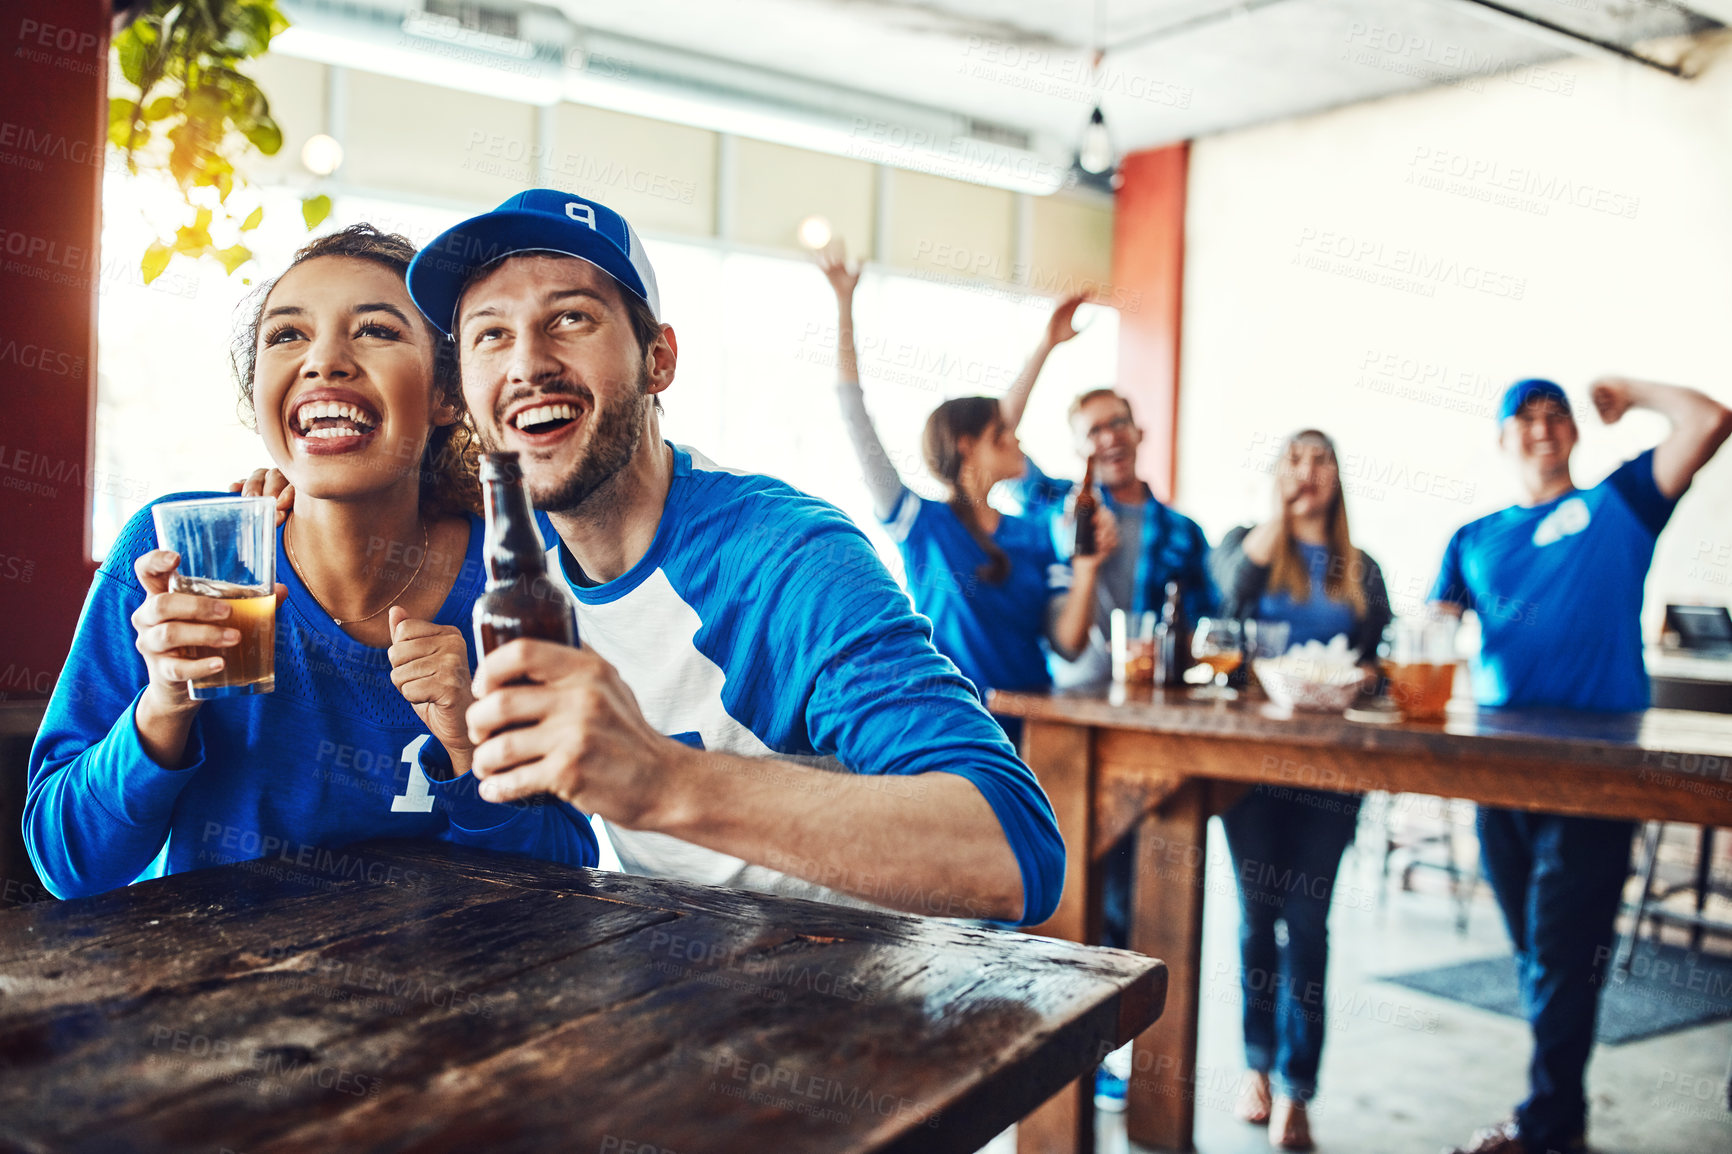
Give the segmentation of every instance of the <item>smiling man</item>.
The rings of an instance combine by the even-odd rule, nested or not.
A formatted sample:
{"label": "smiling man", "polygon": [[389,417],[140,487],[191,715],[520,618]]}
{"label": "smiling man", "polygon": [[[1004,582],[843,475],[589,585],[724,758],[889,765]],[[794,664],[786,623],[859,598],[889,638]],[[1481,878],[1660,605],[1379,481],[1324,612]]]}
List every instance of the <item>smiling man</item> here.
{"label": "smiling man", "polygon": [[[1569,464],[1579,433],[1567,396],[1556,383],[1541,379],[1518,380],[1504,392],[1498,416],[1501,448],[1518,472],[1523,501],[1461,527],[1448,545],[1431,599],[1446,613],[1476,612],[1483,641],[1473,672],[1474,697],[1481,707],[1534,707],[1615,712],[1643,710],[1650,702],[1640,623],[1645,581],[1659,535],[1694,476],[1732,432],[1732,412],[1695,390],[1609,376],[1594,383],[1589,394],[1602,422],[1615,424],[1629,408],[1650,408],[1672,425],[1661,444],[1630,459],[1591,489],[1576,489]],[[1480,807],[1478,825],[1483,864],[1516,950],[1522,997],[1533,1039],[1529,1093],[1511,1120],[1480,1133],[1460,1154],[1539,1154],[1585,1150],[1585,1072],[1593,1044],[1598,1001],[1628,865],[1634,823]]]}
{"label": "smiling man", "polygon": [[[1196,523],[1157,498],[1135,470],[1143,435],[1127,398],[1112,388],[1102,387],[1085,391],[1073,401],[1067,414],[1077,455],[1085,460],[1092,455],[1103,502],[1116,516],[1120,546],[1102,562],[1096,589],[1096,612],[1088,646],[1072,661],[1056,656],[1050,661],[1055,688],[1102,687],[1112,676],[1108,639],[1112,610],[1160,612],[1167,582],[1179,582],[1185,611],[1192,623],[1213,611],[1217,598],[1207,566],[1208,541]],[[1073,316],[1085,299],[1076,295],[1057,304],[1040,341],[1000,403],[1007,428],[1017,430],[1044,364],[1056,347],[1078,335]],[[1073,530],[1065,514],[1076,484],[1053,478],[1026,458],[1024,476],[1013,484],[1026,516],[1051,520],[1062,555],[1068,554]]]}
{"label": "smiling man", "polygon": [[673,328],[661,322],[656,278],[635,231],[605,205],[554,190],[530,190],[436,238],[409,270],[414,301],[457,345],[465,397],[485,445],[519,452],[532,502],[547,513],[560,538],[549,559],[576,599],[581,648],[518,640],[483,659],[469,720],[482,796],[499,802],[547,793],[600,816],[627,871],[746,888],[856,899],[920,913],[1040,922],[1057,906],[1064,856],[1048,800],[955,668],[932,648],[929,632],[858,529],[833,507],[769,477],[726,470],[660,437],[660,397],[674,382],[678,348]]}

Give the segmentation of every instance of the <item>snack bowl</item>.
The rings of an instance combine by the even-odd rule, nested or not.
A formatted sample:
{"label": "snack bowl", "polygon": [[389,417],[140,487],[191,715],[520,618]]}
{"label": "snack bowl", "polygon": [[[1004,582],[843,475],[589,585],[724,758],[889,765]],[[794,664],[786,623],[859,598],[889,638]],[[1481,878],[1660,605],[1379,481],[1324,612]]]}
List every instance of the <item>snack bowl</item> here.
{"label": "snack bowl", "polygon": [[1266,694],[1277,707],[1293,710],[1340,712],[1351,706],[1364,684],[1367,672],[1357,664],[1317,661],[1296,653],[1291,653],[1278,658],[1256,658],[1253,663],[1253,669]]}

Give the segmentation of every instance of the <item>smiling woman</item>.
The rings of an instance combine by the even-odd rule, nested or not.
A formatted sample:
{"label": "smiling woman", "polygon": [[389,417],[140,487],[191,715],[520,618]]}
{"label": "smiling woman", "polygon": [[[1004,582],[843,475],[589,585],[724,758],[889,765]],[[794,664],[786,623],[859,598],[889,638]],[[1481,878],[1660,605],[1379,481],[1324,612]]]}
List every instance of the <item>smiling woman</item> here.
{"label": "smiling woman", "polygon": [[226,602],[168,589],[180,558],[157,547],[150,509],[131,519],[98,574],[31,757],[25,838],[39,873],[57,895],[75,896],[280,848],[290,861],[306,847],[336,846],[369,837],[429,837],[579,864],[595,863],[595,841],[585,816],[565,805],[512,810],[485,802],[475,793],[465,723],[474,658],[465,626],[481,589],[480,522],[474,511],[477,486],[462,402],[445,344],[412,304],[402,278],[415,249],[406,241],[359,224],[311,243],[249,306],[233,355],[243,403],[267,451],[293,485],[292,506],[276,534],[281,553],[274,693],[210,701],[190,699],[186,682],[219,671],[223,657],[190,658],[187,647],[230,648],[237,641]]}
{"label": "smiling woman", "polygon": [[[238,328],[230,359],[241,391],[241,420],[261,433],[276,456],[276,447],[258,415],[258,374],[288,361],[307,340],[308,310],[291,298],[298,289],[296,273],[311,261],[340,257],[345,274],[362,290],[374,281],[385,299],[359,300],[352,305],[356,344],[414,363],[413,371],[426,373],[422,360],[430,357],[434,399],[448,411],[444,419],[434,418],[419,457],[420,499],[443,512],[473,512],[479,508],[474,435],[469,423],[456,418],[463,405],[454,361],[446,344],[407,299],[399,271],[415,251],[405,240],[361,225],[324,237],[301,249],[287,273],[257,289],[240,307],[251,318]],[[369,447],[357,440],[379,433],[379,414],[366,407],[365,398],[338,383],[295,395],[299,410],[293,416],[305,425],[289,428],[302,450],[316,454],[327,451],[308,442],[344,439],[328,451],[345,453]],[[387,447],[403,448],[409,441],[387,442]],[[382,276],[395,282],[395,289],[378,279]],[[399,451],[397,462],[407,464]]]}

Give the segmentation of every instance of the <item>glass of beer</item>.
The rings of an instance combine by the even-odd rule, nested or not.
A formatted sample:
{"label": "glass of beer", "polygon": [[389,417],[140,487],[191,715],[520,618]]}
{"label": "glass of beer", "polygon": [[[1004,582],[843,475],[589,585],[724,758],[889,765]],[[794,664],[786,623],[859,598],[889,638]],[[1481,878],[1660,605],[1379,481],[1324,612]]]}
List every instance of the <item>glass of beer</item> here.
{"label": "glass of beer", "polygon": [[170,591],[221,599],[230,603],[231,615],[222,625],[239,630],[240,642],[231,648],[185,647],[180,655],[189,659],[221,657],[225,664],[220,672],[189,682],[189,697],[199,700],[273,692],[274,686],[276,500],[272,498],[235,496],[162,503],[152,507],[159,546],[179,554],[179,565],[170,578]]}
{"label": "glass of beer", "polygon": [[1155,678],[1157,613],[1152,612],[1137,613],[1115,608],[1111,613],[1111,643],[1113,680],[1118,683],[1135,686],[1153,686]]}
{"label": "glass of beer", "polygon": [[1440,720],[1445,717],[1447,703],[1452,695],[1456,669],[1455,638],[1456,623],[1451,617],[1395,620],[1386,631],[1381,665],[1388,682],[1388,695],[1409,720]]}
{"label": "glass of beer", "polygon": [[1241,624],[1236,618],[1199,618],[1193,635],[1192,656],[1212,671],[1214,684],[1205,686],[1192,692],[1192,698],[1214,700],[1230,700],[1238,698],[1237,691],[1227,687],[1227,677],[1244,661],[1244,655]]}

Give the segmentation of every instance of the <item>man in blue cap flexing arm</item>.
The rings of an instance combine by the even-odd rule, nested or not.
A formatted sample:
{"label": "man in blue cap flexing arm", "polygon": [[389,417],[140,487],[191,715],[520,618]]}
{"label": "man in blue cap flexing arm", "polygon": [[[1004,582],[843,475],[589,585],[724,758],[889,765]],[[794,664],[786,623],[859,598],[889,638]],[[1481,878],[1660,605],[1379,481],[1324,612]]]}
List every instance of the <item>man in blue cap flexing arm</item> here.
{"label": "man in blue cap flexing arm", "polygon": [[455,342],[467,404],[486,447],[519,452],[529,496],[559,532],[549,561],[576,599],[581,649],[519,639],[482,660],[469,721],[481,794],[495,803],[549,793],[598,816],[627,871],[780,892],[827,893],[921,913],[1039,923],[1054,911],[1062,884],[1064,853],[1047,798],[954,666],[932,649],[929,624],[915,613],[860,531],[832,506],[769,477],[727,470],[660,437],[660,396],[673,384],[678,350],[673,327],[663,323],[654,273],[638,237],[623,218],[599,203],[555,190],[531,190],[442,234],[417,257],[407,276],[414,302]]}
{"label": "man in blue cap flexing arm", "polygon": [[[1593,384],[1590,397],[1603,423],[1613,424],[1632,408],[1653,409],[1671,422],[1669,435],[1588,490],[1575,488],[1569,458],[1579,435],[1567,396],[1555,382],[1520,380],[1505,390],[1499,412],[1501,446],[1519,472],[1524,501],[1461,527],[1448,545],[1431,599],[1447,612],[1475,611],[1484,642],[1473,672],[1474,695],[1480,707],[1548,707],[1599,712],[1643,711],[1650,703],[1640,623],[1645,581],[1657,539],[1683,492],[1732,431],[1732,412],[1701,393],[1678,387],[1608,376]],[[1533,1037],[1529,1095],[1509,1121],[1480,1133],[1459,1154],[1542,1154],[1585,1150],[1585,1071],[1593,1043],[1598,997],[1627,871],[1634,823],[1480,807],[1477,821],[1484,866],[1515,946],[1523,1000]]]}

